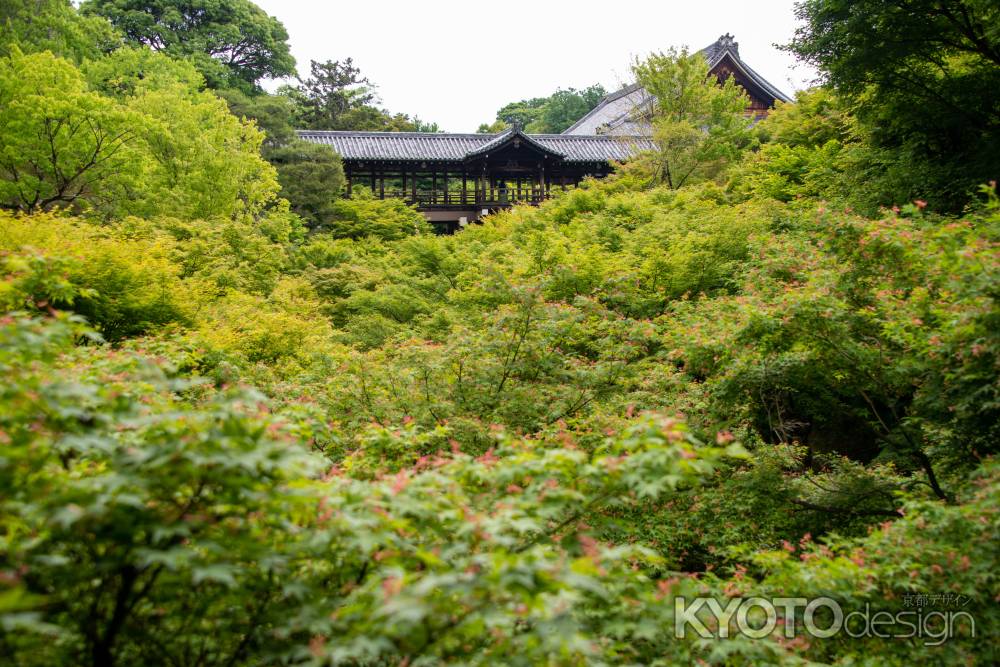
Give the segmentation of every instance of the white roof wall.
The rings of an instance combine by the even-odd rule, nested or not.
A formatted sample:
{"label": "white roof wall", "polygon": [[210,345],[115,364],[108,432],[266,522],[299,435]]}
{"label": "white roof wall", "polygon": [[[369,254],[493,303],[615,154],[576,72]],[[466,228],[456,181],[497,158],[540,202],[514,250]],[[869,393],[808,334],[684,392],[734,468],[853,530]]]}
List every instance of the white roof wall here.
{"label": "white roof wall", "polygon": [[[645,89],[636,87],[632,90],[616,98],[612,95],[605,99],[601,104],[562,133],[569,135],[588,135],[603,134],[626,135],[632,136],[649,134],[649,129],[643,125],[632,122],[625,122],[615,123],[639,108],[648,100],[649,96]],[[614,125],[613,127],[602,127]]]}

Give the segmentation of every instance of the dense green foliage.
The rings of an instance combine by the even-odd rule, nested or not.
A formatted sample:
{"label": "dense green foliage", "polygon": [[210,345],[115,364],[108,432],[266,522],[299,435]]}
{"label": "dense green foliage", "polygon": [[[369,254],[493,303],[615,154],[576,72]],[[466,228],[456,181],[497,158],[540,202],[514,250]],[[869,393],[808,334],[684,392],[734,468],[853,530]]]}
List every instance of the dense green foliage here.
{"label": "dense green foliage", "polygon": [[105,17],[122,33],[128,42],[194,62],[212,88],[236,87],[252,90],[265,78],[278,78],[294,74],[295,62],[289,51],[288,34],[282,24],[248,0],[88,0],[81,5],[82,14]]}
{"label": "dense green foliage", "polygon": [[329,146],[298,140],[279,147],[267,149],[263,153],[276,169],[283,196],[291,202],[291,210],[312,226],[320,226],[333,220],[337,200],[345,183],[344,171],[338,156]]}
{"label": "dense green foliage", "polygon": [[0,55],[10,55],[12,46],[16,45],[25,50],[47,50],[78,63],[84,59],[97,57],[122,45],[122,38],[106,20],[100,17],[83,16],[74,10],[70,0],[5,0],[0,7]]}
{"label": "dense green foliage", "polygon": [[0,207],[24,211],[48,210],[56,207],[94,210],[106,216],[157,215],[195,218],[257,213],[273,199],[277,189],[272,168],[258,154],[263,135],[229,114],[223,101],[200,89],[200,75],[189,65],[146,50],[121,49],[104,59],[87,63],[83,71],[47,52],[25,55],[18,52],[0,62],[0,163]]}
{"label": "dense green foliage", "polygon": [[[40,216],[5,219],[4,306],[22,310],[4,323],[4,525],[8,623],[3,645],[25,663],[130,662],[203,651],[205,664],[333,657],[338,661],[409,655],[412,660],[490,662],[497,653],[522,655],[525,665],[564,656],[566,662],[709,659],[711,646],[671,637],[674,594],[794,591],[868,601],[883,610],[914,590],[960,591],[974,597],[978,632],[996,631],[988,599],[996,594],[997,480],[989,461],[996,442],[997,213],[945,225],[918,216],[871,221],[841,213],[796,213],[780,202],[735,202],[716,187],[638,192],[615,180],[584,188],[537,210],[516,211],[458,236],[351,240],[257,231],[256,251],[198,227],[108,225]],[[884,662],[911,658],[907,643],[820,642],[810,646],[734,638],[724,654],[750,661],[839,660],[877,650]],[[961,634],[938,650],[942,660],[984,657],[982,645]],[[94,345],[85,328],[50,308],[82,313],[119,346]],[[729,442],[734,433],[750,451],[712,449],[697,441]],[[643,415],[683,410],[688,425]],[[943,505],[927,485],[931,472],[952,503]],[[867,524],[903,514],[866,537]],[[358,222],[388,215],[359,208]],[[788,558],[788,543],[802,548],[802,559]],[[278,273],[258,284],[269,261]]]}
{"label": "dense green foliage", "polygon": [[891,161],[907,165],[907,170],[896,175],[892,195],[903,198],[924,198],[934,207],[957,212],[979,184],[1000,176],[1000,8],[990,0],[911,0],[889,3],[873,0],[806,0],[797,4],[797,13],[803,24],[789,48],[802,58],[818,66],[835,89],[850,97],[874,144],[891,153]]}
{"label": "dense green foliage", "polygon": [[559,90],[547,97],[533,98],[507,104],[497,112],[496,119],[492,124],[484,124],[479,127],[479,132],[497,132],[516,123],[521,125],[527,132],[558,134],[570,127],[573,123],[594,108],[608,93],[599,83],[578,91],[572,88]]}
{"label": "dense green foliage", "polygon": [[[0,207],[26,211],[59,208],[98,210],[110,218],[128,214],[150,216],[154,210],[142,200],[187,203],[181,210],[166,204],[156,211],[166,216],[201,217],[235,214],[241,200],[258,208],[273,201],[277,185],[292,211],[313,228],[332,222],[345,180],[339,158],[328,149],[298,141],[295,129],[339,129],[437,132],[437,125],[379,108],[373,87],[351,60],[311,63],[311,76],[272,95],[261,90],[261,80],[295,73],[285,30],[279,21],[245,0],[231,1],[146,3],[129,0],[92,0],[78,12],[65,0],[16,0],[0,8],[0,55],[10,56],[0,72],[0,122],[8,129],[0,139]],[[196,164],[193,149],[214,153],[215,164]],[[221,109],[216,98],[202,89],[207,86],[226,102],[229,112],[244,122],[239,125]],[[197,104],[183,110],[165,97],[178,94]],[[260,187],[256,193],[243,189],[247,179]],[[202,187],[198,202],[186,201]],[[201,182],[184,181],[183,171]],[[274,180],[261,158],[273,167]],[[201,124],[210,130],[198,137]],[[342,205],[350,219],[351,205]]]}
{"label": "dense green foliage", "polygon": [[[343,174],[332,152],[294,140],[295,97],[206,90],[193,62],[140,47],[82,50],[81,32],[34,32],[21,25],[0,60],[0,507],[0,656],[17,665],[184,665],[997,664],[1000,572],[1000,205],[994,184],[965,199],[962,215],[944,215],[922,200],[891,200],[911,168],[874,137],[850,95],[825,88],[808,91],[750,128],[739,89],[707,82],[702,58],[668,52],[635,63],[637,75],[657,95],[655,151],[545,203],[492,215],[453,236],[436,236],[414,209],[356,187],[350,199],[336,197]],[[919,595],[953,596],[969,616],[944,641],[781,632],[675,637],[679,600],[703,596],[723,607],[742,597],[826,597],[850,611],[899,614]],[[56,27],[83,19],[65,8],[44,17]]]}

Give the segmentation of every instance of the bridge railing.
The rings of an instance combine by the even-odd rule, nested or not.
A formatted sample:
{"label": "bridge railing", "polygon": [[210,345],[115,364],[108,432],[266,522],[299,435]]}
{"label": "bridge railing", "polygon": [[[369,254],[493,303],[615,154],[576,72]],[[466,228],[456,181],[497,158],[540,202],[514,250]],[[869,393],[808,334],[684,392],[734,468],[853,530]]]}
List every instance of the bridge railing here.
{"label": "bridge railing", "polygon": [[448,206],[481,206],[485,207],[508,206],[517,203],[537,204],[550,197],[549,193],[539,188],[518,190],[514,189],[496,189],[484,191],[469,190],[465,191],[419,190],[415,192],[411,190],[384,190],[384,198],[396,198],[421,207]]}

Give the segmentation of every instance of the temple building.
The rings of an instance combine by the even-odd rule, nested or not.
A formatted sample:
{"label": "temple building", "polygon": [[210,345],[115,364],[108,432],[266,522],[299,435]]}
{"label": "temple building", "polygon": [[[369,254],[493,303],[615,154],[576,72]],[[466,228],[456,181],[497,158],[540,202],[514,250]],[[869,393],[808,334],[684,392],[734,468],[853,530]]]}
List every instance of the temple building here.
{"label": "temple building", "polygon": [[[347,197],[358,186],[368,187],[377,198],[397,197],[417,207],[440,232],[451,232],[494,211],[520,203],[538,204],[556,191],[576,185],[587,176],[603,177],[612,171],[613,164],[626,161],[639,152],[653,148],[647,117],[653,99],[635,83],[609,95],[562,134],[527,134],[517,125],[497,134],[473,134],[337,131],[298,131],[301,139],[330,146],[342,157],[347,181]],[[746,113],[759,117],[773,107],[776,100],[789,101],[787,97],[739,59],[738,46],[728,33],[701,52],[709,62],[711,74],[722,80],[731,76],[746,90],[751,101]]]}
{"label": "temple building", "polygon": [[[564,135],[580,136],[601,135],[650,135],[648,116],[653,100],[650,94],[638,84],[632,84],[606,96],[597,106],[564,131]],[[740,58],[738,46],[731,34],[722,35],[715,43],[698,52],[708,61],[710,75],[723,82],[731,76],[745,90],[750,100],[746,114],[759,118],[766,116],[769,110],[774,108],[777,101],[790,102],[790,98],[756,72]]]}

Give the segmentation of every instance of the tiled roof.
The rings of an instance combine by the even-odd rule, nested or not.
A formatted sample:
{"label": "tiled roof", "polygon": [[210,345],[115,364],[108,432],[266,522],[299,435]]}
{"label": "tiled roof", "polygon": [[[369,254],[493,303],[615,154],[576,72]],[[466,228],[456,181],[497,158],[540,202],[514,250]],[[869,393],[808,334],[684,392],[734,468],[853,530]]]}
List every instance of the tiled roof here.
{"label": "tiled roof", "polygon": [[554,134],[530,135],[538,143],[564,155],[567,162],[607,161],[625,161],[641,151],[654,149],[654,145],[650,137],[630,136],[606,136],[602,135],[584,136],[577,136]]}
{"label": "tiled roof", "polygon": [[298,131],[299,137],[304,140],[331,146],[342,158],[358,160],[462,160],[467,153],[480,147],[496,135],[401,132],[316,131]]}
{"label": "tiled roof", "polygon": [[[576,121],[562,133],[564,134],[571,134],[592,117],[597,114],[606,114],[605,108],[612,103],[637,91],[644,97],[648,96],[639,83],[633,83],[607,95],[592,109]],[[616,117],[621,114],[615,114]]]}
{"label": "tiled roof", "polygon": [[[298,131],[299,137],[304,140],[331,146],[342,158],[350,160],[417,161],[461,161],[483,153],[502,144],[513,135],[514,129],[497,134],[467,134],[391,132],[319,131]],[[567,162],[593,162],[624,161],[642,150],[652,148],[652,142],[646,137],[578,136],[551,134],[525,134],[517,131],[530,142],[561,157]]]}

